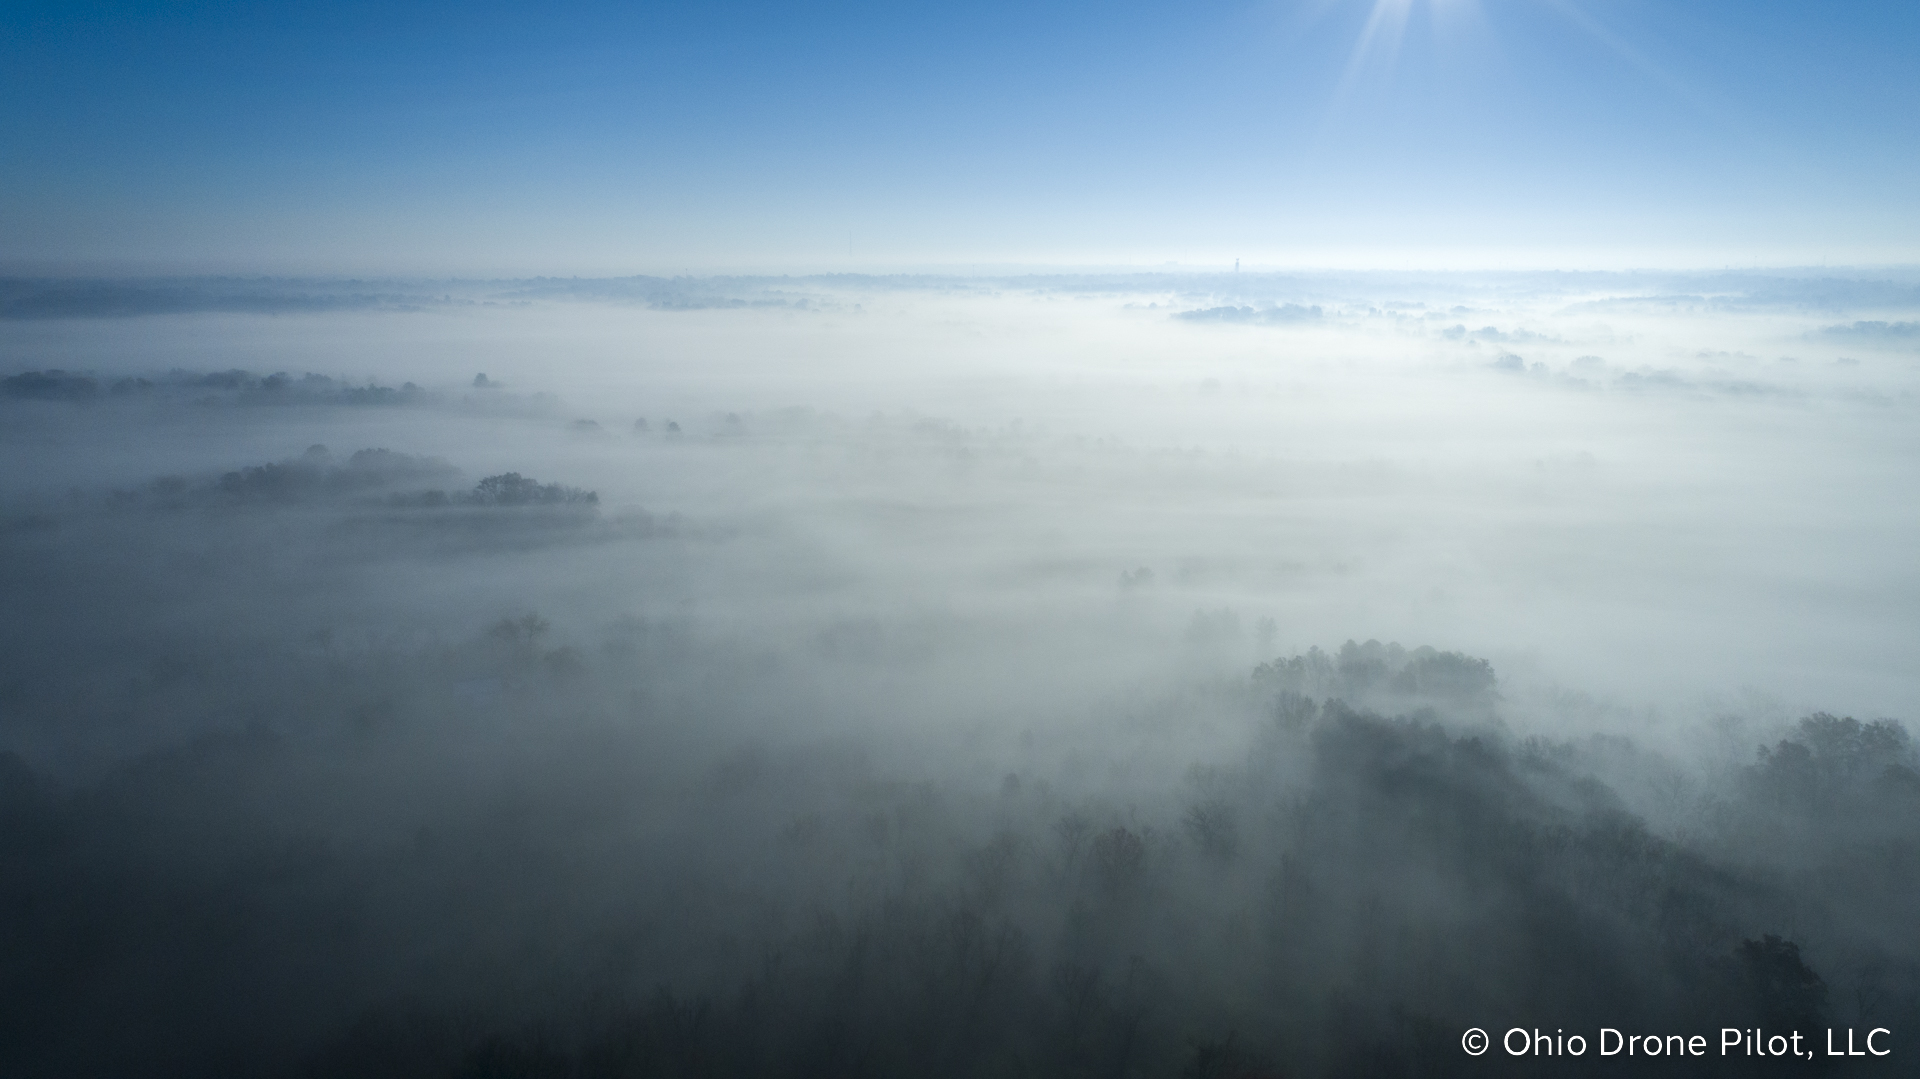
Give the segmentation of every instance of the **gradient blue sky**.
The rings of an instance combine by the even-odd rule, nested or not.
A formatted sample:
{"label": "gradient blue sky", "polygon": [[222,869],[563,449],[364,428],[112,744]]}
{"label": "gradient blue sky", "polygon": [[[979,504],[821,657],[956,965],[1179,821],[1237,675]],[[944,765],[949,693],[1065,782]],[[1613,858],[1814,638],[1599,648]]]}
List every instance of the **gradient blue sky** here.
{"label": "gradient blue sky", "polygon": [[1369,266],[1694,266],[1920,262],[1920,4],[1613,0],[1394,0],[1025,4],[5,3],[0,13],[0,257],[13,269],[489,274],[878,269],[991,264]]}

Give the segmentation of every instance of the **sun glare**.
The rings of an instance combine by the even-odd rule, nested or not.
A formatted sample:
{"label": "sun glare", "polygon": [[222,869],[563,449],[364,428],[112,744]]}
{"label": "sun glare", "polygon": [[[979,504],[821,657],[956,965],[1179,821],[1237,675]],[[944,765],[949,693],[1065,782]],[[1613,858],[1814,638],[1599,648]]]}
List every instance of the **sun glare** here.
{"label": "sun glare", "polygon": [[1465,7],[1465,3],[1450,3],[1445,0],[1374,0],[1371,11],[1350,55],[1342,80],[1341,91],[1344,97],[1368,71],[1390,70],[1397,61],[1416,8],[1424,8],[1427,20],[1437,22],[1450,11]]}

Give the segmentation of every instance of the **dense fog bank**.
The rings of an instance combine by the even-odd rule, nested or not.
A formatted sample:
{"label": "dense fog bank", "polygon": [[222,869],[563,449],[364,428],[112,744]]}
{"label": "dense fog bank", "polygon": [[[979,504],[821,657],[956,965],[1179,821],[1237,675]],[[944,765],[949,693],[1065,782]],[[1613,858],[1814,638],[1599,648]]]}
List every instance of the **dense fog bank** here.
{"label": "dense fog bank", "polygon": [[[1920,764],[1906,723],[1920,697],[1914,654],[1916,281],[1896,274],[1249,276],[432,282],[10,282],[0,289],[0,816],[0,1071],[10,1075],[1385,1075],[1538,1073],[1544,1062],[1461,1052],[1467,1027],[1716,1035],[1721,1027],[1892,1029],[1894,1057],[1833,1061],[1833,1072],[1907,1071],[1920,1029]],[[1784,1064],[1714,1056],[1698,1065],[1739,1075]],[[1590,1052],[1553,1069],[1639,1067]]]}

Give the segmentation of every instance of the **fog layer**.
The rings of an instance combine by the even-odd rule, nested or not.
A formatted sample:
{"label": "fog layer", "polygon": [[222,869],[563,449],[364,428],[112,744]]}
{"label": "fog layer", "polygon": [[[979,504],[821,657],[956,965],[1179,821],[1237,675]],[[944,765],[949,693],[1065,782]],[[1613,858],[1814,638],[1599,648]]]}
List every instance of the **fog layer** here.
{"label": "fog layer", "polygon": [[1466,1027],[1716,1034],[1720,1027],[1891,1027],[1903,1060],[1920,1017],[1920,943],[1906,910],[1920,864],[1920,776],[1904,719],[1917,711],[1920,284],[1909,275],[1243,275],[464,282],[8,282],[0,291],[0,595],[0,752],[8,1074],[1477,1074],[1530,1062],[1461,1054]]}

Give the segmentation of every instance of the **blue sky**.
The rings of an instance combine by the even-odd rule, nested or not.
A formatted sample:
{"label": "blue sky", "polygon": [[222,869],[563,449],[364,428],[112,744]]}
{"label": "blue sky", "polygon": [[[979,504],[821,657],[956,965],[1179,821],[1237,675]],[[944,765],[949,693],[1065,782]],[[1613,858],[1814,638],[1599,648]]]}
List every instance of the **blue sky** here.
{"label": "blue sky", "polygon": [[1613,0],[1314,0],[1307,2],[902,5],[618,4],[5,4],[0,19],[0,257],[15,268],[482,274],[878,269],[989,264],[1371,266],[1696,266],[1920,262],[1920,5]]}

